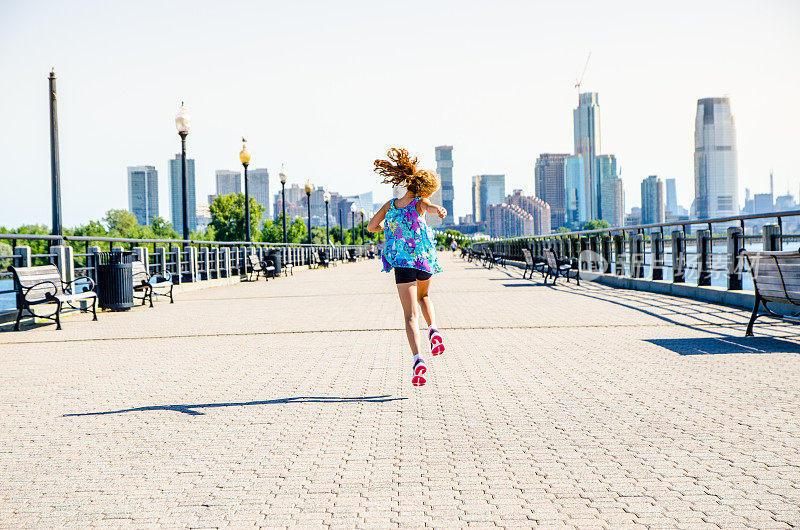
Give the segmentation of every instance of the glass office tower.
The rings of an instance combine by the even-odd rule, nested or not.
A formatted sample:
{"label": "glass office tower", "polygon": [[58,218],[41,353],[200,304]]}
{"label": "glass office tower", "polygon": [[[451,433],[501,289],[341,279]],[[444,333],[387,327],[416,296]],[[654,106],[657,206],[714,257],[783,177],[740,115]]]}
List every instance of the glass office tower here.
{"label": "glass office tower", "polygon": [[158,189],[158,174],[154,166],[132,166],[127,168],[128,178],[129,209],[135,216],[139,225],[145,226],[151,224],[154,217],[159,216]]}
{"label": "glass office tower", "polygon": [[[170,208],[173,227],[181,236],[183,232],[183,212],[182,189],[181,160],[181,154],[176,154],[174,159],[169,159],[170,177]],[[187,187],[187,205],[188,227],[190,232],[196,229],[196,209],[195,176],[195,159],[186,158]]]}
{"label": "glass office tower", "polygon": [[582,227],[585,222],[589,220],[588,196],[586,192],[585,163],[582,156],[578,155],[567,157],[564,167],[565,190],[566,192],[565,204],[567,225],[574,228]]}
{"label": "glass office tower", "polygon": [[566,215],[565,200],[566,196],[565,181],[565,160],[571,155],[554,153],[542,153],[535,162],[534,175],[536,196],[549,205],[551,216],[550,226],[554,229],[566,225]]}
{"label": "glass office tower", "polygon": [[587,205],[587,215],[592,219],[599,219],[601,206],[600,198],[601,192],[596,160],[597,154],[600,150],[600,126],[598,94],[593,92],[579,94],[579,107],[573,110],[574,132],[574,155],[581,155],[583,159],[584,180],[583,191],[585,197],[582,201]]}
{"label": "glass office tower", "polygon": [[695,180],[695,209],[697,218],[715,218],[739,214],[737,149],[734,118],[731,111],[729,98],[706,98],[698,100],[697,107],[695,130],[694,172]]}
{"label": "glass office tower", "polygon": [[448,212],[443,221],[444,225],[450,226],[454,225],[454,198],[452,146],[444,145],[435,147],[436,167],[437,174],[441,177],[441,195],[442,205]]}

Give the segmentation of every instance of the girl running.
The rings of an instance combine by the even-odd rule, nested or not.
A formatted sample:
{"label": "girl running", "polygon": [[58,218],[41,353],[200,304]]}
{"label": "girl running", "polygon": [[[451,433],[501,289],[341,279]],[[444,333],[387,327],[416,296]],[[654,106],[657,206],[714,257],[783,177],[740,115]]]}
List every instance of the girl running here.
{"label": "girl running", "polygon": [[411,158],[407,150],[393,148],[388,151],[386,160],[376,160],[374,171],[383,177],[384,183],[405,187],[407,191],[403,197],[386,202],[370,221],[367,228],[372,233],[384,230],[385,244],[382,254],[383,272],[394,270],[396,284],[405,319],[405,329],[413,357],[412,376],[412,386],[425,386],[426,365],[419,353],[418,304],[428,325],[428,337],[432,356],[437,356],[445,351],[442,337],[436,327],[434,306],[429,296],[429,292],[432,275],[441,271],[436,254],[436,243],[433,233],[424,220],[424,213],[434,213],[443,219],[447,214],[446,209],[431,202],[429,198],[439,187],[439,177],[428,170],[417,169],[417,157]]}

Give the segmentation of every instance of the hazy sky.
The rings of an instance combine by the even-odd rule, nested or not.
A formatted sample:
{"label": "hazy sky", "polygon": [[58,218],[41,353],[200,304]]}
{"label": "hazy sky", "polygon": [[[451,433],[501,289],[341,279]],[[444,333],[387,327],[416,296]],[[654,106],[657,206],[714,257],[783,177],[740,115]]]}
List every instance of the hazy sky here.
{"label": "hazy sky", "polygon": [[241,135],[248,137],[253,167],[269,167],[273,193],[278,190],[277,169],[285,161],[291,182],[311,182],[345,194],[373,190],[377,201],[391,195],[372,172],[372,161],[390,146],[406,146],[433,170],[435,145],[453,144],[456,216],[470,211],[470,176],[482,173],[506,173],[508,187],[533,192],[533,165],[539,153],[572,151],[572,111],[578,99],[573,85],[592,51],[583,90],[600,92],[602,152],[618,156],[627,193],[627,209],[639,203],[640,181],[649,174],[677,178],[679,202],[688,208],[693,196],[693,129],[697,98],[730,95],[737,125],[741,203],[745,187],[767,192],[769,169],[774,168],[777,191],[798,193],[800,50],[800,1],[627,1],[322,1],[206,2],[200,1],[48,2],[0,0],[0,225],[50,221],[47,74],[55,66],[58,80],[64,223],[68,226],[101,217],[108,208],[127,208],[126,165],[155,165],[160,175],[160,211],[169,218],[168,161],[180,148],[173,119],[182,99],[194,116],[187,149],[196,160],[199,200],[214,191],[214,169],[237,169]]}

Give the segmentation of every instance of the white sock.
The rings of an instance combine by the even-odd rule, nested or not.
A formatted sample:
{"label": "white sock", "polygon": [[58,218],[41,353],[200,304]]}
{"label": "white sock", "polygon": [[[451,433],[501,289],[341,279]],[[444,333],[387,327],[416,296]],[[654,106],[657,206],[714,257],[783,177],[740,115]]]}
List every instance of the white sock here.
{"label": "white sock", "polygon": [[430,334],[430,331],[435,329],[438,330],[437,325],[436,327],[435,323],[428,327],[429,332]]}

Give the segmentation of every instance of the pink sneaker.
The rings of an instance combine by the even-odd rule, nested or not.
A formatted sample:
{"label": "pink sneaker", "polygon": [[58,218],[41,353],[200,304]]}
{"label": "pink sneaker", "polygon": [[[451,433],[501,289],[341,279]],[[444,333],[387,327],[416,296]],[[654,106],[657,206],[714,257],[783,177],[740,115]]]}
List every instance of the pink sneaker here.
{"label": "pink sneaker", "polygon": [[418,357],[413,366],[412,371],[412,386],[424,386],[426,383],[426,379],[424,376],[427,370],[425,362],[421,357]]}
{"label": "pink sneaker", "polygon": [[439,331],[435,328],[429,328],[429,338],[431,349],[431,353],[433,356],[437,356],[445,352],[445,347],[443,343],[443,339]]}

